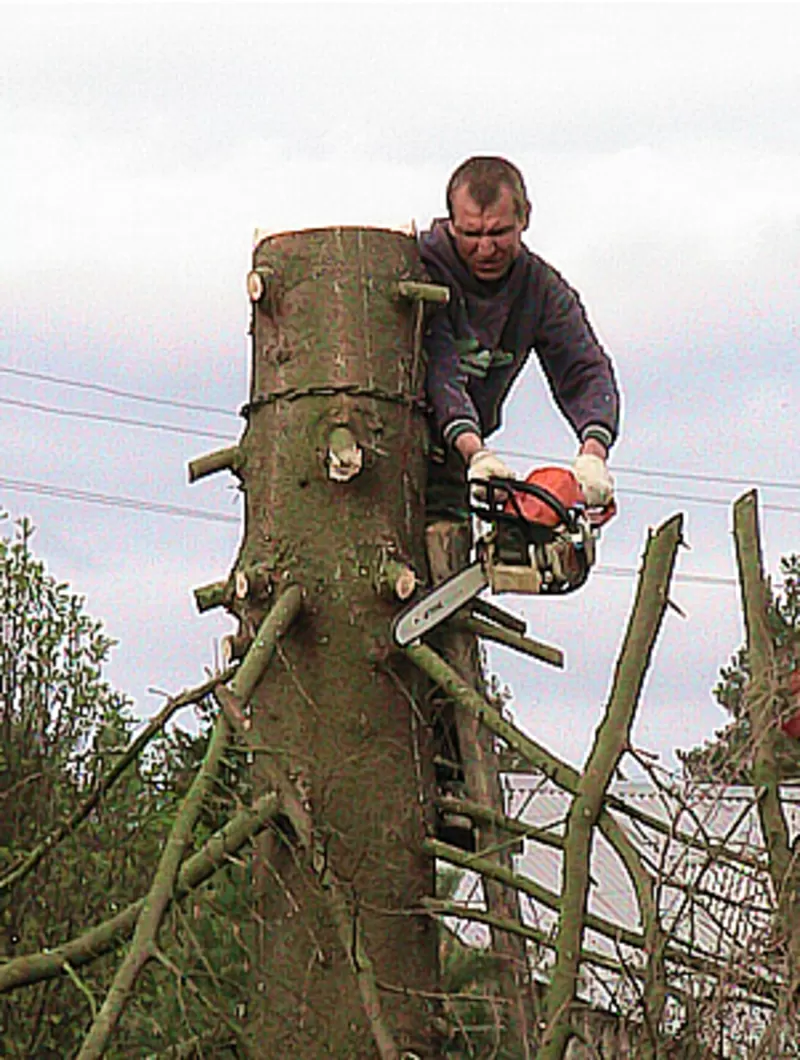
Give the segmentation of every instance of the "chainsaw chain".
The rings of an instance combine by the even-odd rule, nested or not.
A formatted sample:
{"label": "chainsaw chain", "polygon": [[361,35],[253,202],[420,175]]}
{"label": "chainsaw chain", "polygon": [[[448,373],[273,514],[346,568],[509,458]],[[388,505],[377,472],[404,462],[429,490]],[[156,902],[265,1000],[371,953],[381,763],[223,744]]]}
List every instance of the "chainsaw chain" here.
{"label": "chainsaw chain", "polygon": [[326,384],[314,385],[304,388],[290,387],[255,396],[250,402],[242,407],[240,414],[246,418],[254,410],[283,401],[291,402],[307,397],[329,397],[341,395],[372,398],[376,400],[405,405],[423,411],[427,410],[427,403],[423,398],[400,392],[393,392],[377,387],[371,387],[350,383],[336,385]]}

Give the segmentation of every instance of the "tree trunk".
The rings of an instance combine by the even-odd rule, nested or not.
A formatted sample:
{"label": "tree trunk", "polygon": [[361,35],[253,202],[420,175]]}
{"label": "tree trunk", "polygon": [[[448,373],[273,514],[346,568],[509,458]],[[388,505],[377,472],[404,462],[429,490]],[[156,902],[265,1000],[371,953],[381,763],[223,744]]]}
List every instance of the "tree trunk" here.
{"label": "tree trunk", "polygon": [[[420,852],[432,775],[430,733],[413,667],[390,651],[389,627],[400,601],[388,599],[381,573],[394,562],[424,571],[425,422],[422,400],[422,295],[398,290],[398,282],[422,277],[414,240],[398,232],[337,227],[271,236],[257,246],[248,286],[254,303],[252,387],[245,432],[237,451],[236,470],[246,495],[245,531],[234,573],[259,570],[261,578],[233,577],[241,637],[252,638],[280,590],[295,583],[303,590],[303,612],[276,647],[276,656],[250,698],[253,744],[270,750],[255,755],[256,796],[271,787],[274,766],[294,781],[314,830],[309,850],[277,831],[259,847],[255,876],[259,930],[252,1016],[262,1056],[299,1058],[399,1056],[403,1048],[429,1058],[441,1052],[431,1035],[430,1002],[422,995],[437,988],[435,924],[424,915],[401,914],[433,891],[433,863]],[[401,988],[380,991],[380,1011],[364,999],[373,983]]]}

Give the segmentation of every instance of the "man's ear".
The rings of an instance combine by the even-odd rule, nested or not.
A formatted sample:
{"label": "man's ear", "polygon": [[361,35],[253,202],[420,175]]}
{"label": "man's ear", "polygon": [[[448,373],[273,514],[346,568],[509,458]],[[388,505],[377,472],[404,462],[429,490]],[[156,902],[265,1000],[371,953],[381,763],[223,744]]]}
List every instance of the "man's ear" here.
{"label": "man's ear", "polygon": [[526,199],[525,203],[523,220],[522,227],[523,232],[527,230],[529,226],[531,217],[532,207],[530,202]]}

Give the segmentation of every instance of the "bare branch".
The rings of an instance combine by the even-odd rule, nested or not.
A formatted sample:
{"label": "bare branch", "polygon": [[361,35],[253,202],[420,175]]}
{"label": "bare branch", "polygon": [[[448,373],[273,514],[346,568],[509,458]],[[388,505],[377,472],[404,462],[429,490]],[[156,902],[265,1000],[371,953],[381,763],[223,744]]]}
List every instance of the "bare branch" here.
{"label": "bare branch", "polygon": [[[567,1015],[575,998],[589,887],[591,846],[595,827],[600,817],[606,792],[619,762],[629,744],[630,732],[644,679],[665,613],[670,581],[681,536],[682,516],[670,520],[651,536],[646,548],[636,598],[616,670],[611,696],[604,717],[596,731],[594,745],[572,801],[566,822],[559,924],[556,941],[556,958],[546,999],[547,1023],[539,1053],[541,1060],[562,1060],[572,1033]],[[659,968],[651,968],[646,993],[648,1018],[656,1028],[659,1024],[664,1000],[663,935],[655,924],[647,949]]]}
{"label": "bare branch", "polygon": [[[790,907],[797,913],[797,898],[792,902],[791,859],[789,830],[780,800],[779,785],[780,779],[773,748],[772,686],[775,674],[774,650],[767,619],[768,595],[763,573],[758,525],[757,494],[753,491],[738,499],[734,506],[734,532],[747,637],[747,651],[750,667],[750,677],[745,697],[754,747],[753,760],[753,779],[757,792],[757,804],[774,887],[781,905]],[[790,909],[785,907],[784,914],[790,914]]]}
{"label": "bare branch", "polygon": [[255,638],[231,682],[230,690],[242,706],[246,704],[264,673],[272,658],[279,640],[299,615],[303,602],[303,591],[299,585],[291,585],[280,595],[260,626]]}
{"label": "bare branch", "polygon": [[95,1060],[102,1056],[124,1010],[141,970],[155,952],[156,942],[162,919],[174,895],[179,869],[204,801],[217,774],[229,738],[230,728],[224,716],[220,715],[214,727],[206,756],[177,814],[156,870],[151,888],[143,903],[129,950],[116,974],[102,1007],[93,1022],[76,1060]]}

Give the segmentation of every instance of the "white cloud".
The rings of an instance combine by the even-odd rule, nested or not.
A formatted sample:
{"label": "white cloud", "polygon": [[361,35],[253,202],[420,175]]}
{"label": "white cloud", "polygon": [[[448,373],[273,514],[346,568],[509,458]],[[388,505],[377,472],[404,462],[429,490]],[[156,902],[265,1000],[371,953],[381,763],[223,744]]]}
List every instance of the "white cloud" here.
{"label": "white cloud", "polygon": [[[625,401],[625,430],[615,458],[618,464],[796,480],[798,380],[796,276],[800,273],[800,181],[796,41],[800,10],[790,5],[272,5],[104,5],[1,9],[0,55],[8,87],[0,111],[5,208],[0,215],[0,362],[236,409],[246,396],[249,357],[245,287],[253,228],[427,222],[442,210],[445,180],[460,158],[479,151],[504,153],[523,166],[539,209],[529,240],[577,286],[618,362]],[[234,558],[239,530],[12,495],[0,499],[15,511],[29,510],[40,525],[38,540],[58,577],[70,579],[122,639],[112,670],[143,704],[145,687],[192,684],[208,660],[218,618],[191,614],[191,585],[225,575]],[[7,475],[236,513],[227,484],[214,480],[188,491],[184,463],[215,442],[64,420],[5,407],[0,425]],[[596,575],[584,594],[549,612],[531,603],[535,634],[565,644],[570,660],[567,674],[508,670],[519,703],[530,705],[532,728],[579,756],[608,685],[633,583]],[[643,705],[641,739],[668,748],[679,716],[698,740],[719,722],[708,693],[718,667],[738,644],[738,603],[733,589],[680,587],[688,624],[671,617]],[[685,506],[693,552],[681,556],[682,570],[732,577],[729,510],[624,494],[624,486],[733,498],[738,489],[620,477],[622,512],[601,543],[603,564],[637,568],[645,529]],[[500,446],[570,457],[574,444],[533,368],[514,392]],[[239,425],[4,378],[4,395],[239,433]],[[764,512],[765,548],[770,568],[797,543],[797,514]],[[799,505],[796,493],[769,491],[764,500]],[[563,723],[582,710],[582,736]]]}

